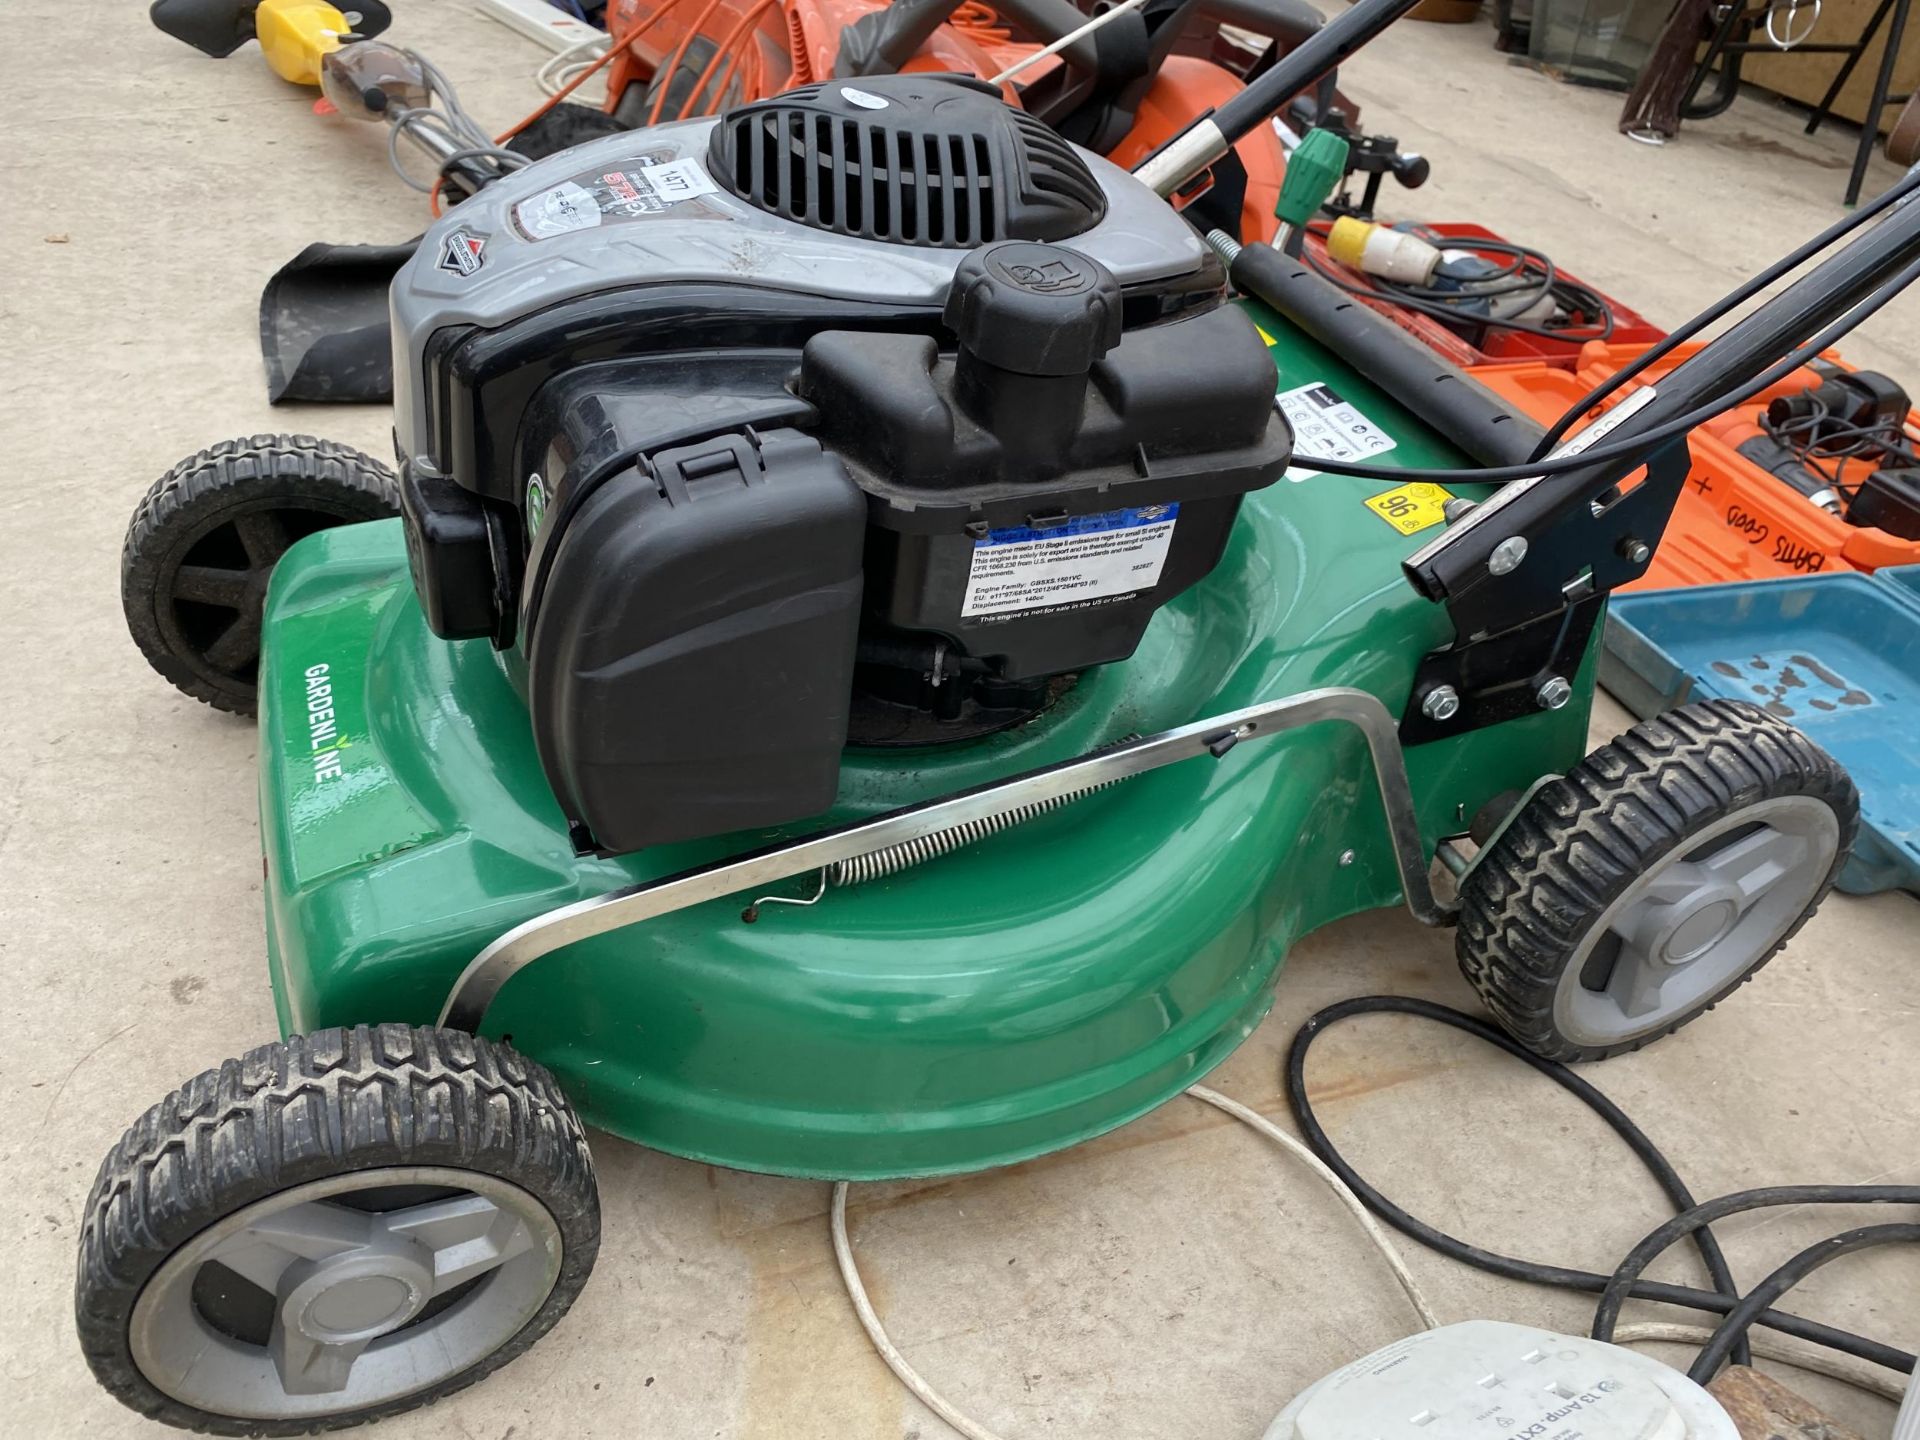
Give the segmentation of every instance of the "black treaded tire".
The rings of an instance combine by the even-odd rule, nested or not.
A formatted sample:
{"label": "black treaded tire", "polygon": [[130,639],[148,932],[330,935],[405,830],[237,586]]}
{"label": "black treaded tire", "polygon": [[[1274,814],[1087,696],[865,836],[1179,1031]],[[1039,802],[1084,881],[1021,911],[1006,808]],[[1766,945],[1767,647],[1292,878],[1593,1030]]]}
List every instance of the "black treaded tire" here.
{"label": "black treaded tire", "polygon": [[[1640,1048],[1702,1015],[1755,974],[1791,939],[1829,891],[1850,849],[1858,824],[1858,795],[1846,770],[1798,729],[1745,702],[1716,700],[1682,706],[1642,723],[1592,753],[1566,777],[1543,786],[1469,873],[1461,897],[1456,952],[1462,971],[1502,1027],[1538,1055],[1565,1062],[1593,1061]],[[1588,929],[1639,876],[1702,830],[1753,805],[1782,796],[1808,797],[1827,804],[1838,822],[1839,847],[1830,867],[1798,919],[1726,984],[1652,1033],[1611,1045],[1578,1044],[1556,1024],[1555,999],[1562,976]]]}
{"label": "black treaded tire", "polygon": [[[334,1430],[417,1408],[476,1382],[529,1348],[564,1315],[585,1284],[597,1256],[600,1221],[596,1182],[583,1128],[550,1073],[505,1045],[457,1031],[389,1024],[321,1031],[262,1046],[199,1075],[142,1115],[107,1155],[88,1198],[80,1237],[75,1303],[79,1342],[96,1377],[118,1400],[151,1419],[204,1433],[239,1436],[301,1435]],[[386,1403],[332,1416],[267,1421],[215,1414],[178,1402],[154,1386],[135,1364],[128,1329],[141,1290],[169,1256],[207,1227],[253,1203],[316,1179],[410,1164],[473,1171],[510,1181],[538,1199],[559,1227],[564,1247],[560,1275],[542,1307],[504,1346],[435,1386]]]}
{"label": "black treaded tire", "polygon": [[[631,128],[644,128],[664,87],[666,96],[658,123],[669,123],[684,118],[696,99],[694,90],[718,51],[716,43],[704,35],[694,35],[671,74],[656,74],[644,87],[630,86],[617,104],[614,114]],[[724,58],[698,99],[698,114],[716,114],[743,101],[740,66],[727,78],[724,96],[716,97],[715,87],[728,66]]]}
{"label": "black treaded tire", "polygon": [[121,575],[123,604],[131,636],[156,671],[178,689],[223,711],[253,715],[261,616],[270,570],[288,544],[320,529],[399,515],[398,482],[389,467],[351,447],[305,435],[255,435],[216,444],[180,462],[152,486],[133,513],[123,548]]}

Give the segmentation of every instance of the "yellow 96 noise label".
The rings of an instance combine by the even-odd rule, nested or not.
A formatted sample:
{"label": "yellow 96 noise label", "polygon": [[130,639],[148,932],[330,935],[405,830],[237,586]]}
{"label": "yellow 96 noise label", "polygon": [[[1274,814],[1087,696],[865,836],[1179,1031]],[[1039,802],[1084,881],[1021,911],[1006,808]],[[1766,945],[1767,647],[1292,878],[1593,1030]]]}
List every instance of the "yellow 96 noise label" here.
{"label": "yellow 96 noise label", "polygon": [[1400,486],[1367,499],[1365,505],[1404,535],[1410,535],[1444,522],[1444,505],[1453,495],[1438,483],[1416,482]]}

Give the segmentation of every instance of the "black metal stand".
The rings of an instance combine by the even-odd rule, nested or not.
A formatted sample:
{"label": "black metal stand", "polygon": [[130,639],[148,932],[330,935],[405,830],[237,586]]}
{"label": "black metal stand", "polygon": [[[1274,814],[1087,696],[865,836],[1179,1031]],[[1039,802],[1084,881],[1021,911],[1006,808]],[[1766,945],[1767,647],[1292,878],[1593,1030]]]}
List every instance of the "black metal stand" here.
{"label": "black metal stand", "polygon": [[[1843,81],[1871,38],[1878,16],[1857,43],[1818,42],[1793,45],[1789,53],[1772,43],[1749,39],[1755,26],[1765,21],[1773,6],[1763,2],[1756,6],[1727,4],[1706,51],[1695,66],[1693,76],[1681,100],[1680,111],[1683,120],[1711,119],[1725,112],[1737,97],[1742,58],[1749,53],[1844,54],[1849,57],[1842,72]],[[1724,60],[1720,83],[1710,101],[1699,103],[1698,95],[1712,72],[1716,60]]]}
{"label": "black metal stand", "polygon": [[1893,72],[1897,64],[1912,0],[1882,0],[1807,125],[1806,133],[1812,135],[1831,112],[1831,107],[1883,22],[1891,15],[1886,44],[1876,76],[1850,175],[1844,203],[1850,208],[1858,202],[1873,145],[1878,141],[1880,119],[1888,103],[1903,103],[1909,97],[1889,95]]}
{"label": "black metal stand", "polygon": [[[1696,68],[1679,107],[1682,118],[1698,120],[1720,115],[1730,106],[1738,90],[1741,57],[1749,53],[1840,54],[1846,58],[1805,128],[1811,136],[1832,113],[1832,106],[1882,26],[1892,19],[1851,171],[1844,202],[1849,208],[1858,203],[1872,148],[1879,136],[1879,121],[1888,104],[1901,104],[1909,97],[1889,94],[1912,0],[1882,0],[1857,40],[1851,43],[1799,43],[1784,51],[1772,43],[1745,39],[1772,9],[1767,3],[1752,7],[1737,3],[1728,6]],[[1699,104],[1698,97],[1717,61],[1722,62],[1719,85],[1711,99]]]}

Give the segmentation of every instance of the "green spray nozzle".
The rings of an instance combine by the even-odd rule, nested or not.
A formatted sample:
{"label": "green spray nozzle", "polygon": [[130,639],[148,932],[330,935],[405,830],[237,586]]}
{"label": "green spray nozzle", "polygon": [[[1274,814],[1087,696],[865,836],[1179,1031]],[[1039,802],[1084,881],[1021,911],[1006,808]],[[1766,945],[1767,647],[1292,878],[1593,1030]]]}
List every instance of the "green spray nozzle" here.
{"label": "green spray nozzle", "polygon": [[1345,172],[1351,147],[1346,138],[1328,129],[1316,128],[1308,132],[1288,157],[1275,214],[1288,226],[1296,229],[1304,225],[1322,206],[1338,186]]}

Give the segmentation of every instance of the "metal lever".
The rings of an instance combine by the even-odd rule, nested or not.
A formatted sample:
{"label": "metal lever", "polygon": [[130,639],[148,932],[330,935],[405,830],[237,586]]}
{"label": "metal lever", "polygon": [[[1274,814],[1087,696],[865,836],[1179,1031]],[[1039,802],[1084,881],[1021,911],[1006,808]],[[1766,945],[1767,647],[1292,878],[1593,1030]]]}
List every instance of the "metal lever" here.
{"label": "metal lever", "polygon": [[[892,812],[561,907],[509,930],[472,960],[457,980],[436,1023],[444,1027],[477,1032],[500,989],[522,969],[563,947],[727,895],[764,888],[783,880],[1060,795],[1082,791],[1203,754],[1223,754],[1234,745],[1322,722],[1342,722],[1358,728],[1366,740],[1407,907],[1424,925],[1443,925],[1453,911],[1434,897],[1395,721],[1378,698],[1357,689],[1326,687],[1210,718],[1012,778]],[[1229,734],[1235,743],[1215,752]]]}

